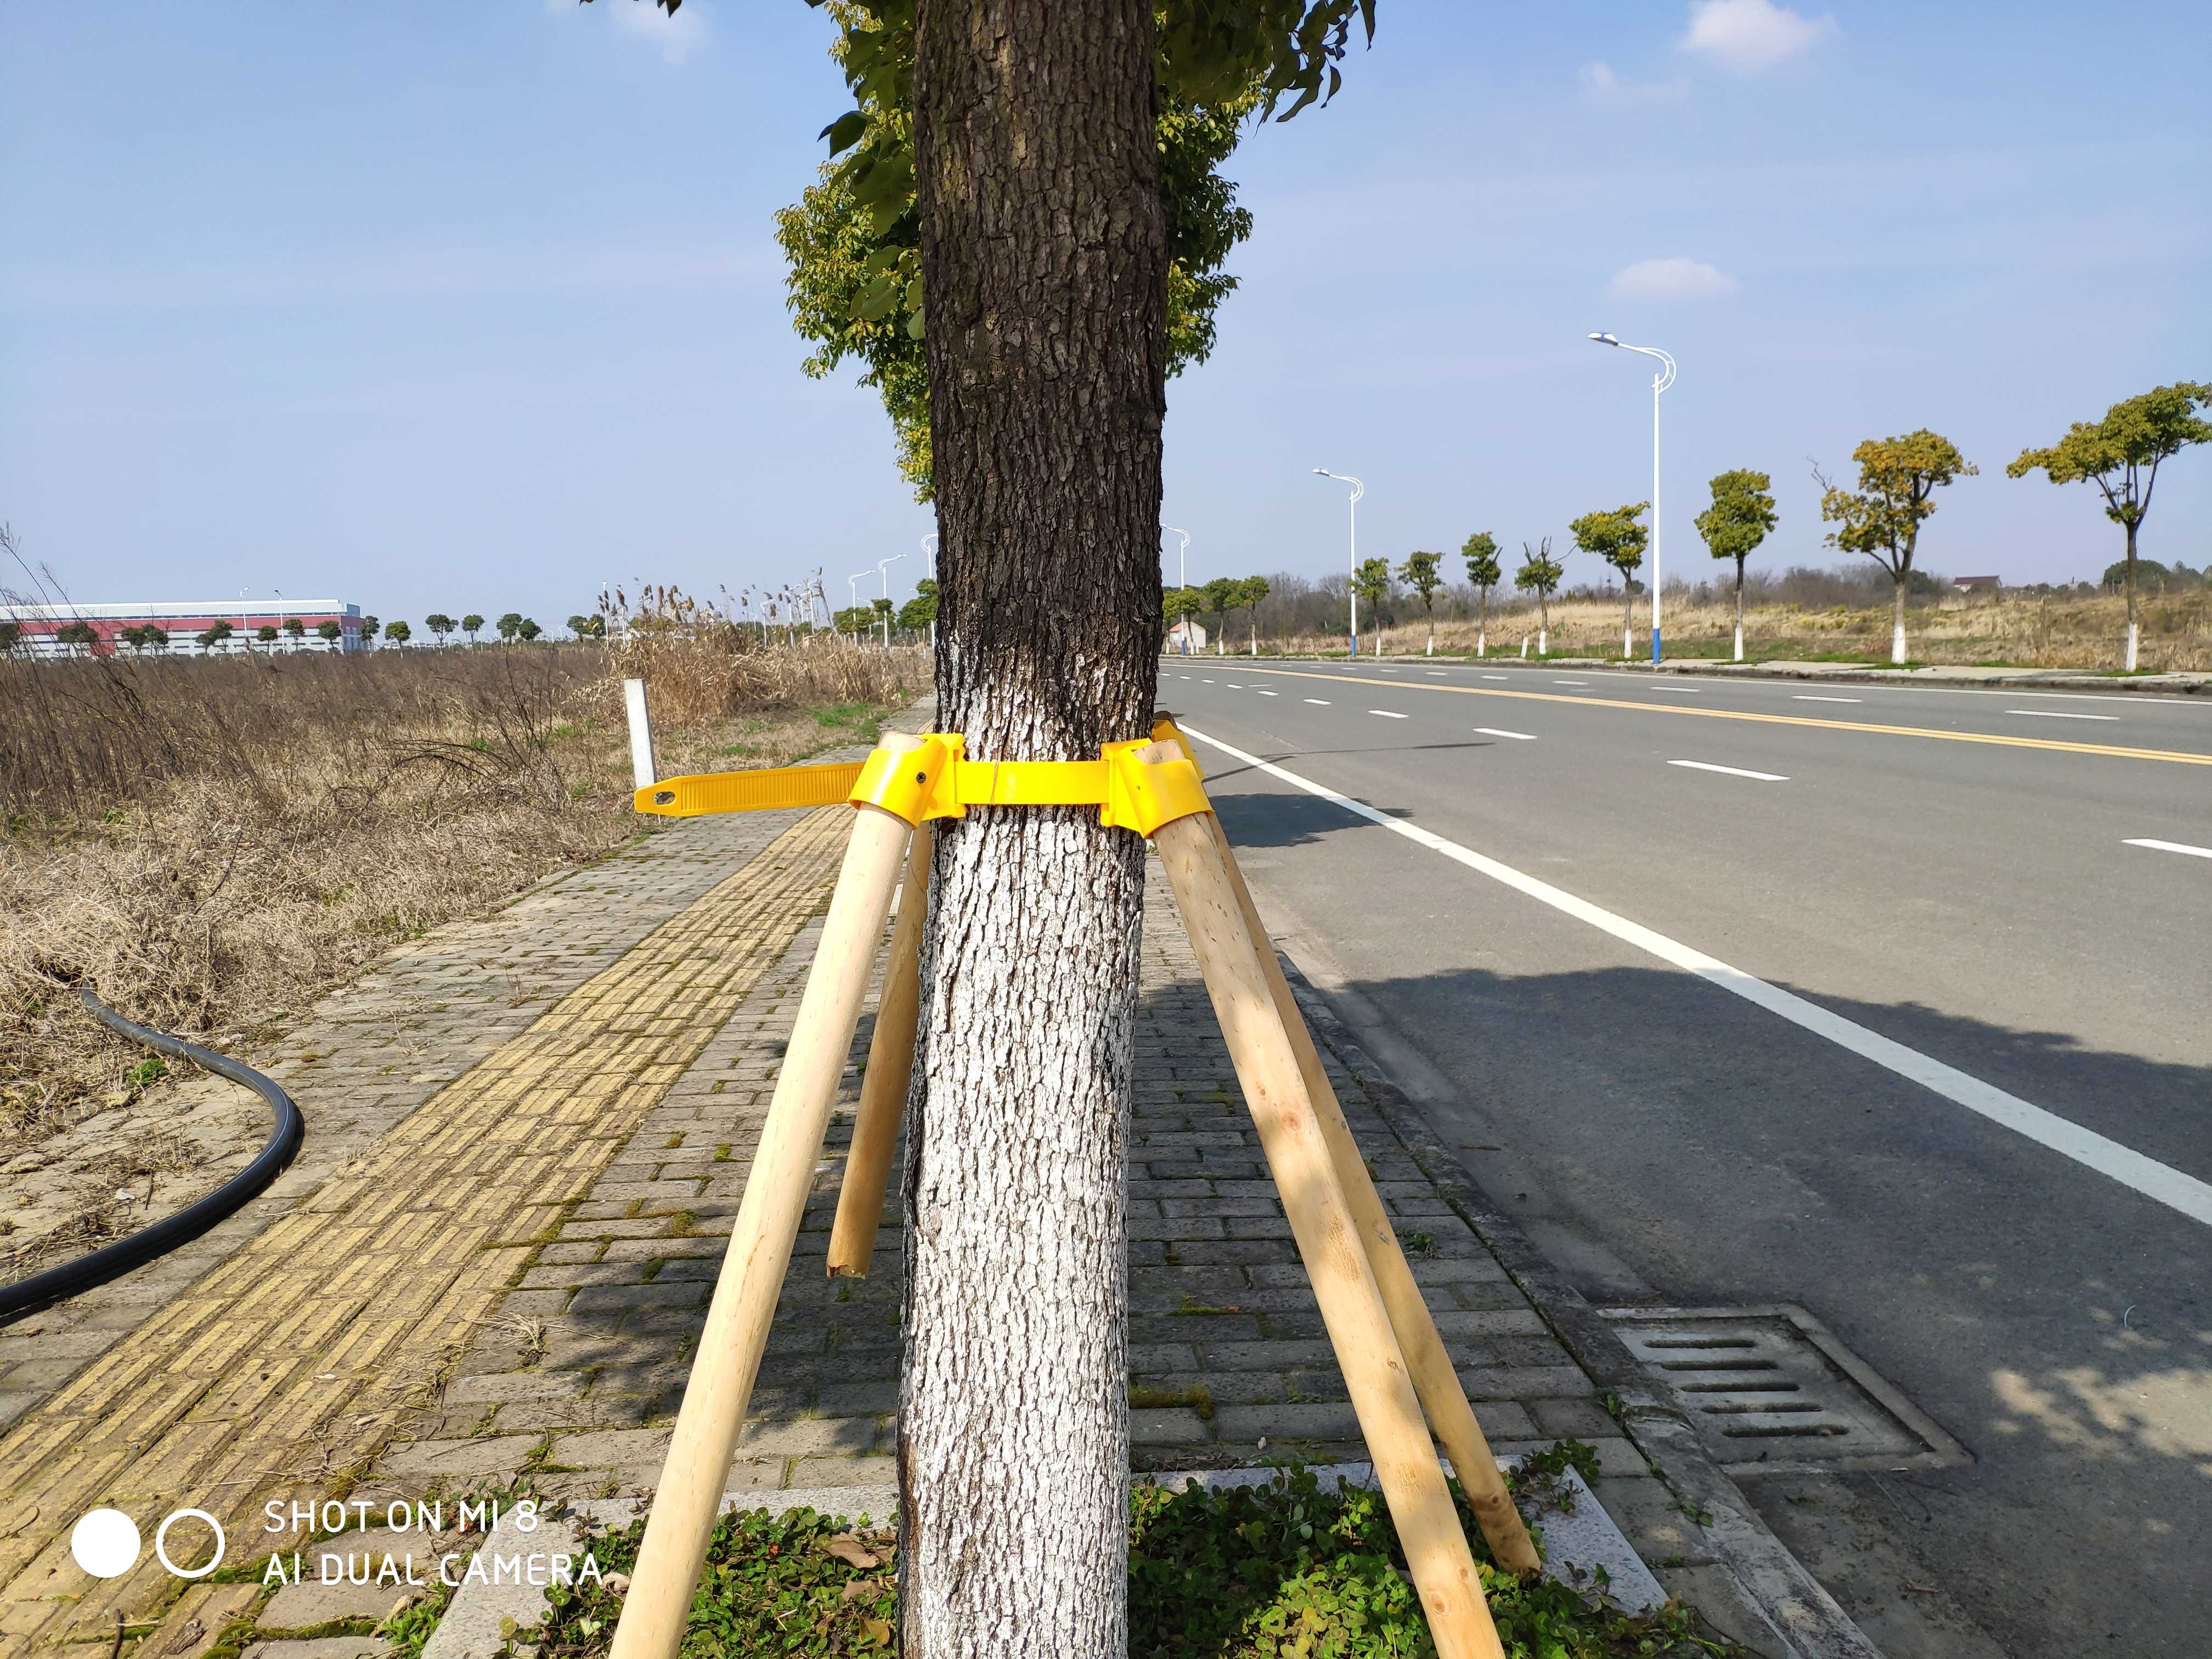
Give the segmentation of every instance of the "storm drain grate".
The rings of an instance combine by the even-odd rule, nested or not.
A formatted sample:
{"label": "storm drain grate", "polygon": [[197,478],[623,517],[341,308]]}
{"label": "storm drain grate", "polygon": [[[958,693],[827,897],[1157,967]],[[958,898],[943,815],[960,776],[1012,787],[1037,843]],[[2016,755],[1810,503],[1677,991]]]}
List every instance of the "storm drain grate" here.
{"label": "storm drain grate", "polygon": [[1650,1372],[1671,1388],[1711,1452],[1731,1474],[1947,1467],[1972,1461],[1961,1446],[1841,1345],[1814,1316],[1792,1304],[1735,1309],[1618,1308],[1601,1310],[1628,1348]]}

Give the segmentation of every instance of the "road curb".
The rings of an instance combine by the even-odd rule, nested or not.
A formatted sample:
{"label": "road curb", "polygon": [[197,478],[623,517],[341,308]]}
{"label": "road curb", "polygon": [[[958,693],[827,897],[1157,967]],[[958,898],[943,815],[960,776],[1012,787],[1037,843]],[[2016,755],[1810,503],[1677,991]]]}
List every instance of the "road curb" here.
{"label": "road curb", "polygon": [[1286,954],[1278,950],[1286,976],[1316,1038],[1334,1052],[1437,1190],[1470,1226],[1581,1367],[1611,1397],[1614,1416],[1655,1474],[1698,1520],[1714,1553],[1784,1651],[1797,1659],[1883,1659],[1878,1649],[1765,1524],[1734,1482],[1705,1451],[1688,1421],[1650,1380],[1612,1327],[1506,1214],[1491,1204],[1408,1097],[1391,1079]]}

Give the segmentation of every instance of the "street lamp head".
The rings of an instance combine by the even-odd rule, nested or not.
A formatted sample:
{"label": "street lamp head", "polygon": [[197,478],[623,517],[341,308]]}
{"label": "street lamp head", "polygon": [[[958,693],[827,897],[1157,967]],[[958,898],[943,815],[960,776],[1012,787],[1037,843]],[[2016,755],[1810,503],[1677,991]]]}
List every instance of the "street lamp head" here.
{"label": "street lamp head", "polygon": [[1620,343],[1618,339],[1608,332],[1591,332],[1587,337],[1595,342],[1617,347]]}

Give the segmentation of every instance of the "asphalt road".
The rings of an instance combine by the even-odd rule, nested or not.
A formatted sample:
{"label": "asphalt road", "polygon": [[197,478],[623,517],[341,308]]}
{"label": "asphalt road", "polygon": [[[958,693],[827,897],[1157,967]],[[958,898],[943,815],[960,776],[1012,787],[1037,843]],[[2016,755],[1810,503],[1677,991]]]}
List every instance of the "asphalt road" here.
{"label": "asphalt road", "polygon": [[[2204,1656],[2212,1598],[2212,705],[2172,698],[1753,682],[1497,665],[1264,663],[1199,658],[1163,664],[1161,700],[1190,729],[1496,862],[1482,867],[1395,833],[1202,742],[1198,759],[1272,923],[1340,999],[1397,1042],[1472,1173],[1598,1300],[1803,1304],[1975,1455],[1971,1467],[1751,1486],[1762,1508],[1893,1650],[1944,1650],[1906,1606],[1929,1586],[2014,1656]],[[1850,1024],[1812,1030],[1679,964],[1709,957]],[[1963,1104],[1981,1085],[2026,1104],[2028,1131]]]}

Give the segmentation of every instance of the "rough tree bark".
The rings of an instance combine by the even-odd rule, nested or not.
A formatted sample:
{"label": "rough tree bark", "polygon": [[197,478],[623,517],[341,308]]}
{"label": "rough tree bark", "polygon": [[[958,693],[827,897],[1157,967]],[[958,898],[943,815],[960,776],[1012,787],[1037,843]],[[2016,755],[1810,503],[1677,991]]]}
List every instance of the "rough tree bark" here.
{"label": "rough tree bark", "polygon": [[[909,1103],[903,1372],[899,1425],[902,1646],[909,1656],[1126,1653],[1127,1401],[1125,1156],[1145,854],[1136,836],[1099,827],[1095,808],[977,811],[940,826],[922,983],[921,1049]],[[921,0],[916,37],[916,149],[940,582],[937,683],[942,727],[965,733],[971,760],[1078,759],[1150,729],[1162,598],[1158,563],[1167,258],[1155,135],[1155,24],[1148,0]]]}

